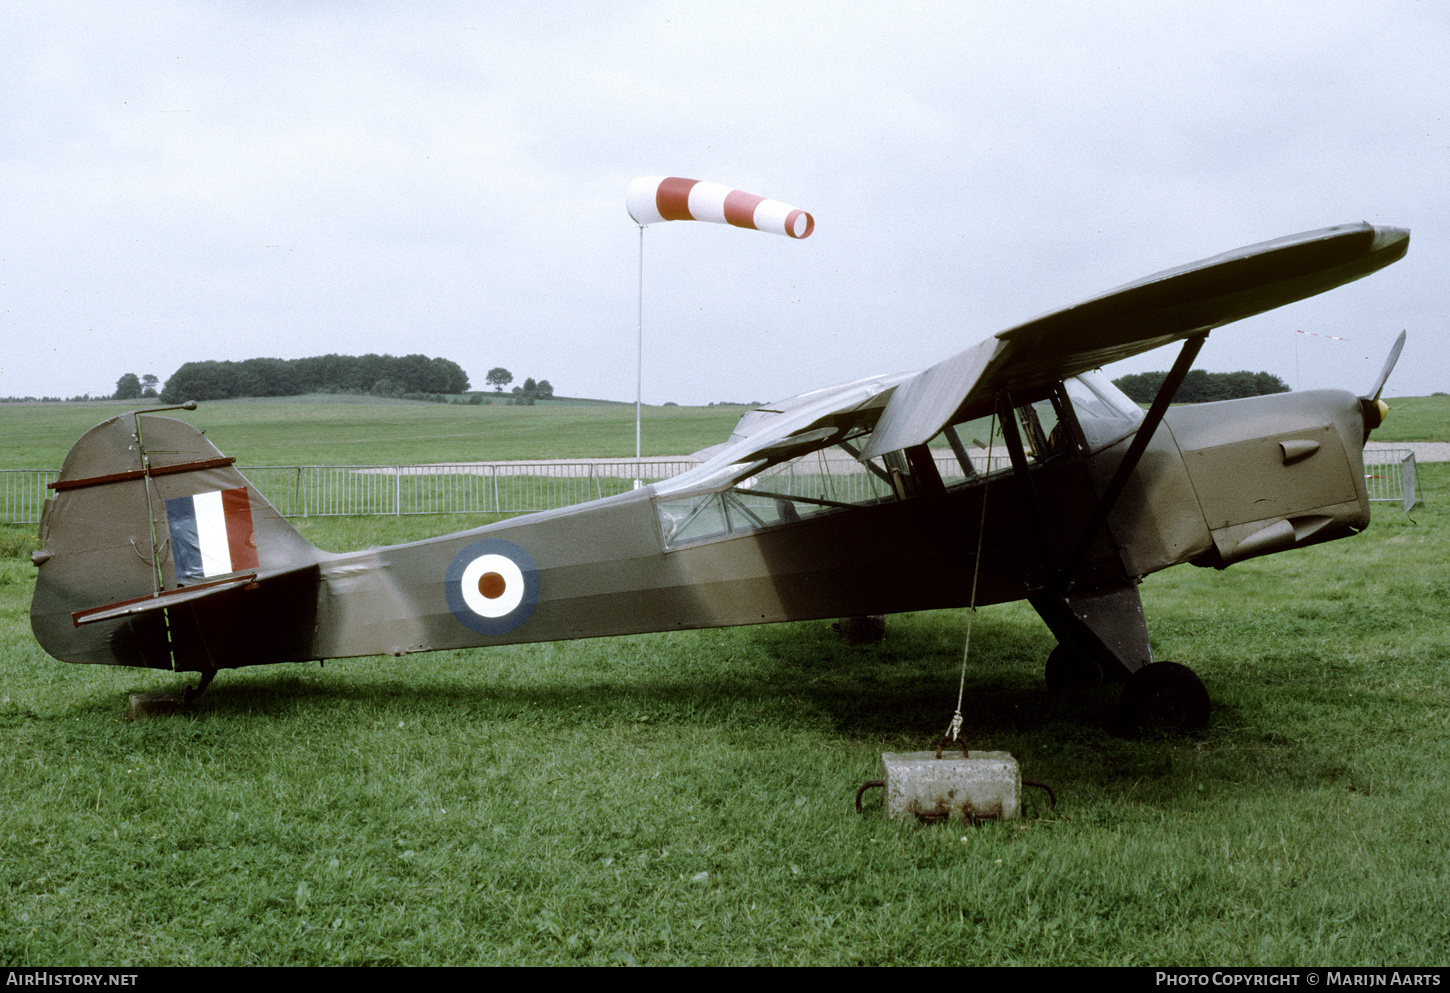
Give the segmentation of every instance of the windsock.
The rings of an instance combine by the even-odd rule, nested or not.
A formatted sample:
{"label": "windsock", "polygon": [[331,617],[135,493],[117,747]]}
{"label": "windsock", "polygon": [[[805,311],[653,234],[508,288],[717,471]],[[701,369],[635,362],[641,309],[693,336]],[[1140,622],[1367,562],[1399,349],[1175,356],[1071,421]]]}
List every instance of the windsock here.
{"label": "windsock", "polygon": [[626,203],[629,214],[639,224],[646,225],[668,220],[693,220],[708,221],[784,235],[796,239],[807,238],[814,230],[814,221],[810,214],[787,204],[723,186],[719,184],[675,177],[652,177],[637,178],[628,185]]}

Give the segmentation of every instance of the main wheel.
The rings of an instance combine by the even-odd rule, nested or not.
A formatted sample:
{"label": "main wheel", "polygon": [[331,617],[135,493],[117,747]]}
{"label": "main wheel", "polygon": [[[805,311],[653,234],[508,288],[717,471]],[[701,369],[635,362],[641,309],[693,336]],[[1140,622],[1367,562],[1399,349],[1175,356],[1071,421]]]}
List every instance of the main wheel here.
{"label": "main wheel", "polygon": [[1049,688],[1056,689],[1097,685],[1102,682],[1103,676],[1101,669],[1095,661],[1080,654],[1065,645],[1060,644],[1050,653],[1045,666],[1045,679]]}
{"label": "main wheel", "polygon": [[1188,667],[1173,662],[1156,662],[1136,671],[1129,679],[1122,694],[1121,703],[1123,717],[1130,725],[1146,727],[1172,733],[1187,732],[1203,728],[1207,723],[1211,707],[1207,690],[1199,677]]}

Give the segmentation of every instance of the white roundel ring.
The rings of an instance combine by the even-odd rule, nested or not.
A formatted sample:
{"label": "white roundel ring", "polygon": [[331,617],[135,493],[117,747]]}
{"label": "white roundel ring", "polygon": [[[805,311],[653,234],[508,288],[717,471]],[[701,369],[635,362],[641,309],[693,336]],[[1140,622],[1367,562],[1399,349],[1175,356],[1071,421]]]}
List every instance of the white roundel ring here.
{"label": "white roundel ring", "polygon": [[486,539],[471,543],[454,556],[445,573],[446,595],[449,609],[460,623],[473,630],[486,635],[502,635],[518,627],[531,615],[539,599],[540,585],[538,571],[531,557],[518,545],[502,539]]}
{"label": "white roundel ring", "polygon": [[465,604],[473,613],[485,618],[495,619],[506,616],[516,610],[523,601],[525,583],[522,571],[515,561],[507,556],[498,554],[484,554],[472,559],[464,568],[460,582],[460,590]]}

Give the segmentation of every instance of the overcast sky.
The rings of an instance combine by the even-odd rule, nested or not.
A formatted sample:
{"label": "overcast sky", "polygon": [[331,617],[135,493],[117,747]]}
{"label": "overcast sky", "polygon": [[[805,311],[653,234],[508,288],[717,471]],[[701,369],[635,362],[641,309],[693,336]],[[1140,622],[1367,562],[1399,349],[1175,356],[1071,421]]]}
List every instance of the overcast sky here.
{"label": "overcast sky", "polygon": [[[1450,124],[1450,7],[1441,0],[1059,3],[589,2],[417,4],[350,2],[8,2],[0,16],[0,286],[3,302],[0,395],[108,394],[126,371],[166,378],[184,361],[373,352],[443,356],[461,363],[478,389],[491,366],[550,381],[561,395],[634,399],[640,230],[624,211],[624,188],[637,175],[678,175],[722,183],[810,210],[817,226],[807,241],[702,223],[655,224],[644,232],[645,403],[769,400],[847,379],[926,366],[996,331],[1158,270],[1293,232],[1360,220],[1412,229],[1408,258],[1367,280],[1213,333],[1197,365],[1211,370],[1268,369],[1295,386],[1368,389],[1401,328],[1410,338],[1387,395],[1450,391]],[[1111,374],[1169,367],[1172,350],[1120,363]]]}

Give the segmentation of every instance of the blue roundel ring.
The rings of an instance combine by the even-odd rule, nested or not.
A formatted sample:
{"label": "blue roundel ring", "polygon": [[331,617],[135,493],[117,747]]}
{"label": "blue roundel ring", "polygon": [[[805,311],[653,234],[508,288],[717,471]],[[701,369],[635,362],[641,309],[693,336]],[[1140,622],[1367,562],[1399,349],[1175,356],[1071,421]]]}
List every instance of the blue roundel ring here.
{"label": "blue roundel ring", "polygon": [[460,623],[478,633],[493,636],[506,634],[523,624],[531,615],[538,603],[541,585],[539,574],[532,558],[519,546],[504,539],[484,539],[470,544],[455,555],[445,572],[445,589],[449,609]]}

